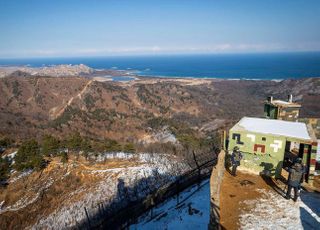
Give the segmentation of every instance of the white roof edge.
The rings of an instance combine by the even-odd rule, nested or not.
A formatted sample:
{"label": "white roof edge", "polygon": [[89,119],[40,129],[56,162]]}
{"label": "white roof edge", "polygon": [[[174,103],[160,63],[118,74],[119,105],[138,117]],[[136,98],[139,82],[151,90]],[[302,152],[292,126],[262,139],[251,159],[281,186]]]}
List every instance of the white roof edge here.
{"label": "white roof edge", "polygon": [[305,123],[299,122],[295,122],[279,120],[261,118],[247,117],[243,117],[240,121],[231,128],[230,131],[244,131],[258,133],[268,134],[288,137],[300,139],[308,141],[313,141],[309,134],[308,129]]}

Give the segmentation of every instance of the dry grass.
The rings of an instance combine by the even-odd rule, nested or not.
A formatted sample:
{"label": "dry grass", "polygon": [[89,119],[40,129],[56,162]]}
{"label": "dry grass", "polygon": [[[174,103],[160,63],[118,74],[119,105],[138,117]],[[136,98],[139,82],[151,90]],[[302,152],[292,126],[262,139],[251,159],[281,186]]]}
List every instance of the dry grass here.
{"label": "dry grass", "polygon": [[[82,191],[88,191],[92,185],[102,180],[103,176],[99,174],[90,173],[96,170],[104,170],[109,169],[136,166],[140,164],[136,162],[124,160],[107,160],[106,162],[98,163],[91,163],[80,157],[77,161],[75,157],[71,157],[68,164],[63,165],[58,158],[53,160],[43,172],[40,177],[40,172],[34,172],[28,176],[11,183],[5,188],[1,188],[0,193],[0,202],[5,200],[4,205],[6,207],[11,206],[24,197],[34,197],[38,194],[36,201],[15,211],[7,211],[0,214],[0,226],[6,226],[6,229],[21,229],[34,224],[42,217],[46,216],[64,204],[80,200],[84,193],[76,193],[76,195],[71,196],[69,195],[81,188],[86,188]],[[50,179],[54,181],[47,189],[41,190],[44,182],[50,180]]]}

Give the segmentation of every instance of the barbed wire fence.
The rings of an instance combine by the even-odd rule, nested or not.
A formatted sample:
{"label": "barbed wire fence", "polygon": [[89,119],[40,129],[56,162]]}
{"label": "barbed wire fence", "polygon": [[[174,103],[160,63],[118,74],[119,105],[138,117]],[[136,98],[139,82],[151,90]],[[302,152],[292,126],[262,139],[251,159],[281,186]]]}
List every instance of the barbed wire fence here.
{"label": "barbed wire fence", "polygon": [[[192,157],[187,160],[187,162],[191,169],[184,173],[175,177],[173,181],[165,177],[158,172],[158,170],[154,170],[151,177],[144,175],[145,177],[139,180],[135,186],[118,188],[117,198],[113,197],[106,201],[93,204],[89,207],[85,207],[83,211],[86,217],[81,223],[77,223],[77,229],[95,229],[99,228],[118,229],[126,229],[132,224],[136,223],[139,217],[146,213],[150,215],[150,220],[154,218],[154,209],[162,202],[171,197],[176,197],[176,205],[178,206],[186,199],[180,200],[180,193],[184,190],[192,185],[197,184],[198,188],[195,192],[200,188],[202,180],[210,176],[212,168],[217,163],[217,153],[213,152],[209,152],[205,154],[196,154],[193,150]],[[175,171],[179,171],[178,165],[173,165]]]}

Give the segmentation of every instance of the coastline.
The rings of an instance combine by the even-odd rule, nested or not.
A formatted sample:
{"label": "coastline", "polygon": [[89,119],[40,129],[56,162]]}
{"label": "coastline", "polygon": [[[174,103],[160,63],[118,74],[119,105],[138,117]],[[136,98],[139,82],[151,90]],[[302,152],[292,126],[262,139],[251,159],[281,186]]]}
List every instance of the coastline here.
{"label": "coastline", "polygon": [[14,66],[22,68],[49,68],[61,65],[74,66],[83,64],[93,69],[97,72],[108,71],[118,75],[119,73],[129,75],[152,78],[168,78],[173,79],[177,78],[190,79],[216,79],[239,80],[265,80],[280,81],[288,79],[298,79],[320,77],[320,52],[308,52],[306,53],[278,53],[240,54],[233,54],[217,55],[219,54],[169,55],[129,56],[114,57],[110,56],[100,57],[60,57],[28,58],[0,59],[0,68],[10,68]]}
{"label": "coastline", "polygon": [[145,79],[154,80],[158,79],[163,80],[169,80],[171,81],[176,80],[181,81],[185,80],[192,81],[266,81],[281,82],[285,80],[294,80],[310,78],[316,78],[320,77],[308,77],[308,76],[297,78],[290,77],[284,78],[277,78],[235,77],[220,77],[198,76],[173,76],[157,75],[145,74],[141,71],[133,69],[118,69],[113,68],[109,69],[104,69],[100,68],[98,69],[87,66],[83,64],[71,65],[73,64],[49,65],[45,65],[41,67],[35,67],[29,64],[23,65],[0,65],[0,78],[3,77],[9,76],[17,71],[25,72],[33,76],[50,76],[55,77],[72,76],[76,76],[93,78],[99,81],[115,81],[111,79],[115,77],[118,78],[132,78],[132,80],[122,80],[125,81],[140,80]]}

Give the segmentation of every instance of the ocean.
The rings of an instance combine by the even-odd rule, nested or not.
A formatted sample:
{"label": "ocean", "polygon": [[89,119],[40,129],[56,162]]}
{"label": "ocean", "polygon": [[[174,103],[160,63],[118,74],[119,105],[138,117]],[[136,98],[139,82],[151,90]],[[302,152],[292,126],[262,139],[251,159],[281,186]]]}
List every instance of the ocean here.
{"label": "ocean", "polygon": [[221,54],[175,55],[132,56],[94,57],[58,58],[41,58],[19,59],[0,59],[0,65],[29,65],[35,67],[62,64],[84,64],[97,69],[108,69],[129,70],[134,72],[139,75],[148,76],[175,77],[212,78],[239,79],[264,79],[268,80],[275,79],[300,78],[307,77],[320,77],[320,52],[303,52],[299,53],[279,53],[257,54]]}

